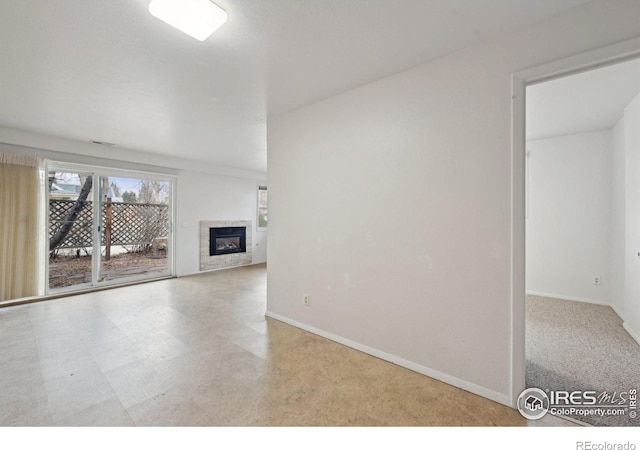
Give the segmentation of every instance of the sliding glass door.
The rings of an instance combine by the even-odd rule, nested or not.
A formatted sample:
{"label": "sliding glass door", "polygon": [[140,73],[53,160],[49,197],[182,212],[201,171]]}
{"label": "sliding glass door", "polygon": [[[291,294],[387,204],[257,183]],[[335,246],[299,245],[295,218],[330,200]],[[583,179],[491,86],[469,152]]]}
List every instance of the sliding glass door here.
{"label": "sliding glass door", "polygon": [[48,249],[49,253],[48,274],[48,284],[49,290],[76,287],[89,287],[93,285],[94,223],[93,181],[94,177],[93,173],[79,170],[51,169],[48,173],[49,206],[48,211]]}
{"label": "sliding glass door", "polygon": [[49,169],[49,222],[48,227],[49,243],[48,285],[50,293],[163,277],[172,275],[172,240],[171,229],[173,181],[168,177],[112,170],[52,163]]}
{"label": "sliding glass door", "polygon": [[138,178],[103,176],[101,180],[101,198],[102,208],[101,241],[102,245],[101,262],[99,269],[99,281],[108,282],[133,278],[150,278],[170,275],[169,267],[170,239],[169,203],[171,191],[171,183],[165,180],[143,179]]}

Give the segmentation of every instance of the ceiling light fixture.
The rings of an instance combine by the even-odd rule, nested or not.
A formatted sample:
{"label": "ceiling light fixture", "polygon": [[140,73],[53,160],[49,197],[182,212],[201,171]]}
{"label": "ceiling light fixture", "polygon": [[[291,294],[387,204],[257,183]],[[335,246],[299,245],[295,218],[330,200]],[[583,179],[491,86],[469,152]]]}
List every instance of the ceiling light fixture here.
{"label": "ceiling light fixture", "polygon": [[152,0],[149,4],[149,11],[152,15],[161,20],[200,41],[203,41],[227,21],[227,15],[225,11],[209,0]]}

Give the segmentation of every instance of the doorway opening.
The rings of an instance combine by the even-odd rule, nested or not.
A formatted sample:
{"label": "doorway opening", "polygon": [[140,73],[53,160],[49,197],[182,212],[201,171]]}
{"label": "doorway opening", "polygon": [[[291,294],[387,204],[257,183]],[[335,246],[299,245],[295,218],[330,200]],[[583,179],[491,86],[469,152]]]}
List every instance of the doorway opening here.
{"label": "doorway opening", "polygon": [[629,414],[629,393],[640,380],[640,366],[635,367],[640,351],[637,328],[639,308],[630,305],[636,282],[628,277],[629,269],[636,270],[640,240],[636,242],[635,212],[628,209],[635,204],[640,212],[640,198],[633,199],[624,193],[634,190],[636,177],[629,172],[630,162],[640,157],[638,126],[625,127],[625,122],[640,122],[640,41],[634,40],[514,75],[514,200],[513,306],[514,320],[513,399],[525,388],[538,388],[550,393],[561,391],[597,392],[599,402],[627,396],[626,414],[613,414],[608,417],[582,416],[572,418],[595,425],[633,425],[637,419]]}

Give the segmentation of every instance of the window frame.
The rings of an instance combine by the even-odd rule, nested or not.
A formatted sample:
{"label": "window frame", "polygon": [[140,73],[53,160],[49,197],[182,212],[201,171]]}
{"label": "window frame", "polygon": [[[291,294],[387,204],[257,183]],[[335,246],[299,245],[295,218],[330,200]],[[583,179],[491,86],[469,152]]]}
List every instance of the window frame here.
{"label": "window frame", "polygon": [[[257,188],[256,207],[256,231],[266,231],[268,228],[268,186],[265,184],[258,184]],[[265,192],[267,196],[267,206],[260,206],[261,191]],[[266,226],[261,226],[260,215],[262,209],[266,212],[265,217],[267,217]]]}

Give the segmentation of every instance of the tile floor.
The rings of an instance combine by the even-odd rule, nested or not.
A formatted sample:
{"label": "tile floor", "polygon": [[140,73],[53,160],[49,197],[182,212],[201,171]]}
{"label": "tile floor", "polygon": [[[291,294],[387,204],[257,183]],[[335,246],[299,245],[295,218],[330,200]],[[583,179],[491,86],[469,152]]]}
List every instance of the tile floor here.
{"label": "tile floor", "polygon": [[[435,426],[527,426],[526,422],[517,411],[263,316],[266,300],[266,266],[259,265],[84,294],[22,306],[0,308],[0,426]],[[554,417],[532,425],[571,425]]]}

